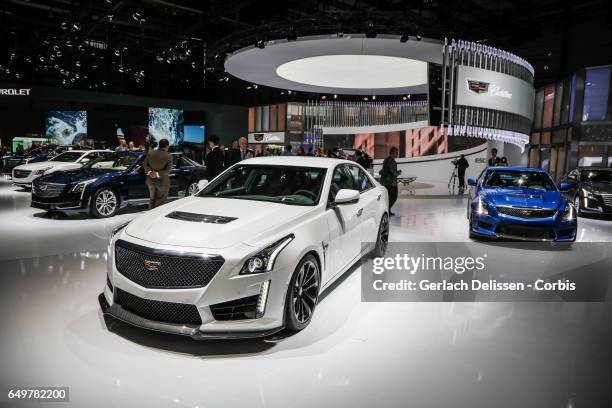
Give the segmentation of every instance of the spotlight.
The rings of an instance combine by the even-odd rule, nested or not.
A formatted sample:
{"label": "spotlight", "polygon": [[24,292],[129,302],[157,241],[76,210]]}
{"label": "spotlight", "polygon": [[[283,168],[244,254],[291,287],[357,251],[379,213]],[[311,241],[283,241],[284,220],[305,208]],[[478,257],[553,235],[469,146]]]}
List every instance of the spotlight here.
{"label": "spotlight", "polygon": [[400,38],[400,42],[403,43],[407,42],[409,39],[409,38],[408,34],[404,33],[403,32]]}
{"label": "spotlight", "polygon": [[253,89],[258,89],[258,85],[256,84],[254,84],[253,87]]}
{"label": "spotlight", "polygon": [[543,69],[546,71],[547,71],[551,68],[547,65],[544,65]]}
{"label": "spotlight", "polygon": [[322,100],[326,100],[327,96],[326,98],[326,95],[322,95],[321,98]]}
{"label": "spotlight", "polygon": [[335,99],[337,99],[338,95],[336,94],[334,94],[333,97]]}
{"label": "spotlight", "polygon": [[265,42],[263,40],[259,40],[255,43],[255,47],[260,49],[264,49],[265,47]]}
{"label": "spotlight", "polygon": [[369,100],[368,97],[364,97],[363,99],[364,101],[368,101]]}
{"label": "spotlight", "polygon": [[376,95],[373,95],[372,98],[372,100],[376,100]]}
{"label": "spotlight", "polygon": [[406,98],[408,97],[404,96],[403,95],[402,100],[406,101],[408,99]]}

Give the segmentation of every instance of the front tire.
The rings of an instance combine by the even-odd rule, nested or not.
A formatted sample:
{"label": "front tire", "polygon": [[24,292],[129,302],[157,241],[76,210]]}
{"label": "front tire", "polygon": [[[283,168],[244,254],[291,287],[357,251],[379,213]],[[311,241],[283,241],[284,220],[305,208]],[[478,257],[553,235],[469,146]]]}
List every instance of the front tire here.
{"label": "front tire", "polygon": [[320,272],[318,263],[315,257],[309,254],[302,259],[297,266],[290,281],[286,298],[285,311],[285,325],[288,330],[297,332],[305,328],[310,322],[314,312],[318,299],[320,284]]}
{"label": "front tire", "polygon": [[94,217],[99,218],[106,218],[114,216],[117,212],[119,208],[119,200],[117,195],[112,189],[108,188],[101,188],[95,192],[92,196],[91,207],[91,213]]}

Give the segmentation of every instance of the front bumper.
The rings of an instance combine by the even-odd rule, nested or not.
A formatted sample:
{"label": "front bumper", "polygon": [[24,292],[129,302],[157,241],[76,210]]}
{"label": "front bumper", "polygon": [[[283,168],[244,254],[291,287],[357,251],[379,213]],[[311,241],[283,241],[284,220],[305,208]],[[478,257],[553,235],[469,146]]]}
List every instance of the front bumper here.
{"label": "front bumper", "polygon": [[[292,266],[277,262],[274,271],[250,275],[238,275],[238,270],[244,263],[245,253],[252,252],[253,247],[229,250],[234,256],[223,253],[225,262],[205,286],[184,288],[164,287],[144,287],[129,278],[118,270],[115,261],[115,248],[114,239],[109,246],[108,258],[107,283],[99,299],[101,308],[105,315],[145,329],[186,336],[197,340],[266,337],[284,329],[284,307],[288,281],[293,270]],[[261,314],[244,313],[238,312],[242,299],[252,299],[263,300],[264,309]],[[183,312],[174,313],[168,318],[166,313],[159,313],[160,306],[175,310],[188,307],[195,311],[197,319],[190,318],[182,320]],[[153,251],[165,251],[170,254],[177,251],[190,252],[185,248],[175,248],[157,247],[149,242],[146,246]],[[134,307],[134,303],[126,302],[125,293],[137,303],[147,305]],[[132,240],[131,244],[142,245],[146,243]],[[235,306],[227,307],[235,301]],[[262,294],[266,286],[264,299]]]}
{"label": "front bumper", "polygon": [[549,242],[574,242],[576,238],[577,224],[576,219],[569,221],[557,220],[558,215],[549,218],[539,219],[523,219],[516,217],[500,215],[496,216],[492,216],[488,214],[477,214],[474,210],[472,213],[470,227],[472,234],[485,238]]}
{"label": "front bumper", "polygon": [[104,315],[144,329],[178,335],[188,336],[195,340],[212,340],[235,339],[261,338],[270,336],[282,330],[283,326],[274,329],[258,331],[249,331],[245,332],[229,331],[226,332],[218,331],[211,333],[206,333],[201,331],[199,326],[193,325],[162,322],[145,318],[133,313],[116,303],[111,306],[107,301],[104,293],[100,293],[98,298],[101,309]]}

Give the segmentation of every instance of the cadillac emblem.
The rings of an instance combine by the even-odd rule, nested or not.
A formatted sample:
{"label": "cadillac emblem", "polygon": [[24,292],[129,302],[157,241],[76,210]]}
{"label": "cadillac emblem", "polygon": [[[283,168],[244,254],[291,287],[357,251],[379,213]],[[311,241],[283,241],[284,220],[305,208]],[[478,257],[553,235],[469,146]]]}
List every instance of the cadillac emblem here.
{"label": "cadillac emblem", "polygon": [[489,83],[487,82],[479,81],[475,80],[471,80],[467,79],[468,89],[473,92],[478,94],[487,93],[489,89]]}
{"label": "cadillac emblem", "polygon": [[153,261],[149,260],[145,260],[144,263],[145,268],[149,271],[153,272],[158,270],[161,264],[161,262]]}

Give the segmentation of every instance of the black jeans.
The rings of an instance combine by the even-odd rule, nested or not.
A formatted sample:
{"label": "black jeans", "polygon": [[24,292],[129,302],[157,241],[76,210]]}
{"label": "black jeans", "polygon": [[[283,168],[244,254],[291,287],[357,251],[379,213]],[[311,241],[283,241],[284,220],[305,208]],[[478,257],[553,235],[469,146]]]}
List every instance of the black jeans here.
{"label": "black jeans", "polygon": [[389,204],[389,212],[391,212],[391,209],[397,200],[398,196],[398,187],[397,185],[393,186],[389,185],[385,185],[385,189],[386,188],[388,192]]}
{"label": "black jeans", "polygon": [[459,186],[460,188],[464,188],[465,186],[465,174],[466,170],[464,169],[459,168],[458,171]]}

